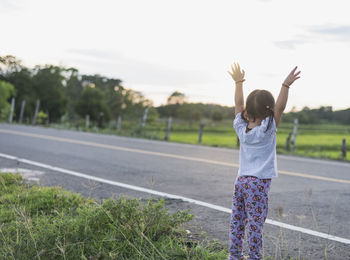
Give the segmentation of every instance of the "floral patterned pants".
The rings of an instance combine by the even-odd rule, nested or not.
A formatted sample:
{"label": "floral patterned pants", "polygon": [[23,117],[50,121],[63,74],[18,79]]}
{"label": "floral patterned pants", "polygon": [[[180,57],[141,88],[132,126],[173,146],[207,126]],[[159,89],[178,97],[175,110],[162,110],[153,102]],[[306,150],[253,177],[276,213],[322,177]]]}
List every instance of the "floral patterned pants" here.
{"label": "floral patterned pants", "polygon": [[238,176],[235,183],[234,193],[232,205],[232,211],[229,236],[230,240],[229,259],[243,259],[242,247],[246,225],[247,229],[249,250],[248,259],[262,259],[262,255],[261,251],[262,245],[262,235],[263,225],[266,219],[268,210],[268,194],[271,183],[271,179],[261,179],[251,176]]}

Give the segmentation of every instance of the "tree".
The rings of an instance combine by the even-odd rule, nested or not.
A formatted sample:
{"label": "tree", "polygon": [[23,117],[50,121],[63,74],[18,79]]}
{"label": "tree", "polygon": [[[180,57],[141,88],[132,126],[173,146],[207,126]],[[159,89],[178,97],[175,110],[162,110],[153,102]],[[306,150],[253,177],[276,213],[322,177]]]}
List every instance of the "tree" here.
{"label": "tree", "polygon": [[168,105],[175,104],[181,104],[185,103],[186,99],[185,94],[177,91],[174,92],[168,97],[167,102]]}
{"label": "tree", "polygon": [[147,121],[147,123],[152,123],[156,121],[159,117],[159,113],[158,112],[155,108],[151,107],[148,112]]}
{"label": "tree", "polygon": [[77,114],[76,113],[75,109],[83,91],[83,87],[82,83],[81,78],[77,69],[73,68],[68,68],[63,71],[64,76],[65,74],[64,87],[64,94],[67,102],[66,103],[66,109],[67,115],[69,119],[75,119]]}
{"label": "tree", "polygon": [[123,81],[119,79],[109,78],[96,74],[94,75],[82,75],[81,80],[83,81],[81,82],[86,82],[94,84],[95,86],[101,90],[106,93],[115,91],[115,87],[118,86],[120,86],[122,82]]}
{"label": "tree", "polygon": [[26,100],[26,104],[24,112],[24,118],[32,117],[35,108],[36,98],[37,96],[33,87],[33,82],[32,77],[33,72],[29,69],[23,66],[20,60],[13,56],[9,55],[5,56],[0,56],[0,80],[6,81],[10,83],[15,87],[16,93],[15,114],[20,114],[21,104],[23,100]]}
{"label": "tree", "polygon": [[83,86],[87,85],[96,87],[104,92],[106,105],[108,106],[112,118],[116,119],[120,116],[124,114],[126,106],[125,99],[126,92],[127,92],[125,88],[121,86],[122,80],[114,78],[109,78],[96,74],[94,75],[82,75],[81,80]]}
{"label": "tree", "polygon": [[34,88],[32,76],[32,72],[24,66],[21,70],[17,70],[12,72],[12,73],[7,75],[7,80],[14,85],[17,94],[16,99],[15,108],[16,114],[19,114],[21,109],[21,104],[24,99],[26,102],[24,113],[24,118],[31,118],[34,113],[37,96],[37,94]]}
{"label": "tree", "polygon": [[202,104],[186,103],[182,105],[181,105],[178,110],[177,113],[178,117],[184,120],[186,120],[190,122],[191,125],[193,122],[194,121],[198,121],[202,118],[203,114],[202,108],[203,108]]}
{"label": "tree", "polygon": [[9,103],[8,104],[8,99],[15,95],[15,89],[13,85],[9,83],[4,81],[0,81],[0,120],[8,120],[9,115],[11,107]]}
{"label": "tree", "polygon": [[116,121],[119,116],[122,116],[124,107],[124,101],[125,99],[123,93],[124,93],[124,89],[122,86],[116,85],[115,85],[113,89],[109,89],[104,92],[108,94],[107,95],[108,98],[106,99],[108,107],[110,108],[111,115]]}
{"label": "tree", "polygon": [[212,119],[215,121],[221,121],[223,119],[223,115],[222,112],[218,111],[220,110],[215,110],[217,111],[214,111],[212,115]]}
{"label": "tree", "polygon": [[151,100],[145,98],[141,92],[132,90],[130,89],[124,89],[123,92],[123,115],[127,116],[129,118],[141,118],[143,115],[146,108],[147,107],[151,107],[153,104]]}
{"label": "tree", "polygon": [[104,121],[109,121],[110,119],[110,113],[108,108],[105,102],[105,99],[103,91],[99,89],[90,87],[85,87],[79,100],[77,104],[76,109],[77,113],[82,117],[85,118],[86,115],[89,115],[91,120],[96,122],[99,118],[100,113],[102,112],[103,114]]}
{"label": "tree", "polygon": [[20,71],[23,67],[21,63],[21,60],[17,59],[15,56],[9,55],[5,55],[7,56],[0,56],[0,67],[1,75],[3,75],[5,76],[9,74],[12,74],[13,72]]}
{"label": "tree", "polygon": [[163,106],[157,108],[158,112],[164,116],[168,117],[171,116],[176,118],[177,116],[178,118],[178,111],[181,106],[185,104],[186,99],[185,94],[177,91],[175,91],[168,97],[167,101],[167,105]]}
{"label": "tree", "polygon": [[35,73],[33,77],[33,85],[37,98],[40,99],[40,109],[47,113],[50,120],[55,121],[59,120],[66,110],[66,105],[67,101],[64,94],[64,88],[63,83],[65,79],[62,73],[63,72],[63,68],[51,65],[44,66],[35,66]]}

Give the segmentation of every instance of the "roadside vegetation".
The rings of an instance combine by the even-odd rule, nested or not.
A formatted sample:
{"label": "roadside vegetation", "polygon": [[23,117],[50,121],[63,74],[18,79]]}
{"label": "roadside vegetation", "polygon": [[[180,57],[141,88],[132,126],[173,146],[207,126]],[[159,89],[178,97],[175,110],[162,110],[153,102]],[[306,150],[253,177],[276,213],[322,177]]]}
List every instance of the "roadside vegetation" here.
{"label": "roadside vegetation", "polygon": [[179,211],[171,214],[164,208],[165,200],[151,200],[143,201],[125,198],[109,199],[98,202],[90,198],[86,199],[78,194],[66,191],[59,187],[44,187],[26,184],[20,175],[4,173],[0,173],[0,259],[145,259],[226,259],[228,250],[217,242],[211,242],[194,238],[187,232],[183,225],[194,217],[187,211]]}

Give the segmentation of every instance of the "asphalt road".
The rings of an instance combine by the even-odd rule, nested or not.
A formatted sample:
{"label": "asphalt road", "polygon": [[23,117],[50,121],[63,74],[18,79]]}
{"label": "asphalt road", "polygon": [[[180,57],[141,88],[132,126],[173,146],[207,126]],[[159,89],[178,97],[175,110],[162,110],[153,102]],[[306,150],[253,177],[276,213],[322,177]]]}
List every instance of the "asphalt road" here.
{"label": "asphalt road", "polygon": [[[106,179],[182,196],[230,208],[232,199],[233,185],[238,169],[238,150],[217,148],[122,137],[17,125],[0,124],[0,153],[6,154],[71,170]],[[284,156],[278,156],[279,178],[273,180],[270,192],[268,218],[296,226],[333,235],[350,240],[350,164],[348,163]],[[266,224],[264,228],[264,251],[266,255],[302,257],[309,259],[322,259],[326,248],[328,259],[350,259],[350,245]],[[106,184],[102,184],[77,177],[0,157],[0,168],[11,168],[16,167],[39,170],[45,173],[39,177],[44,185],[59,185],[65,188],[79,192],[86,196],[101,198],[123,195],[146,198],[152,195]],[[229,214],[178,200],[168,200],[169,210],[190,209],[196,217],[190,224],[206,231],[211,238],[216,238],[228,245],[228,234]]]}

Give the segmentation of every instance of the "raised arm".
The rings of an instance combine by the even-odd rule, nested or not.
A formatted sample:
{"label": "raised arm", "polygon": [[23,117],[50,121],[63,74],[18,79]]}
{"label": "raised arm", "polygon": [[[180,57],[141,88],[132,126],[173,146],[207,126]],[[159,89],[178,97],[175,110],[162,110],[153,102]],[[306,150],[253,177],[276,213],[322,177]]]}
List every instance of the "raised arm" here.
{"label": "raised arm", "polygon": [[297,65],[290,73],[286,78],[282,84],[282,86],[278,97],[275,106],[274,116],[276,124],[277,127],[281,119],[282,115],[287,103],[288,98],[288,94],[290,86],[294,83],[294,81],[300,78],[301,77],[297,75],[299,75],[301,71],[300,71],[296,73]]}
{"label": "raised arm", "polygon": [[245,81],[244,76],[245,76],[245,72],[243,69],[241,73],[241,69],[238,63],[234,63],[234,66],[231,65],[232,72],[228,71],[228,72],[235,82],[236,85],[235,90],[235,115],[236,115],[244,110],[244,106],[243,87],[243,82]]}

